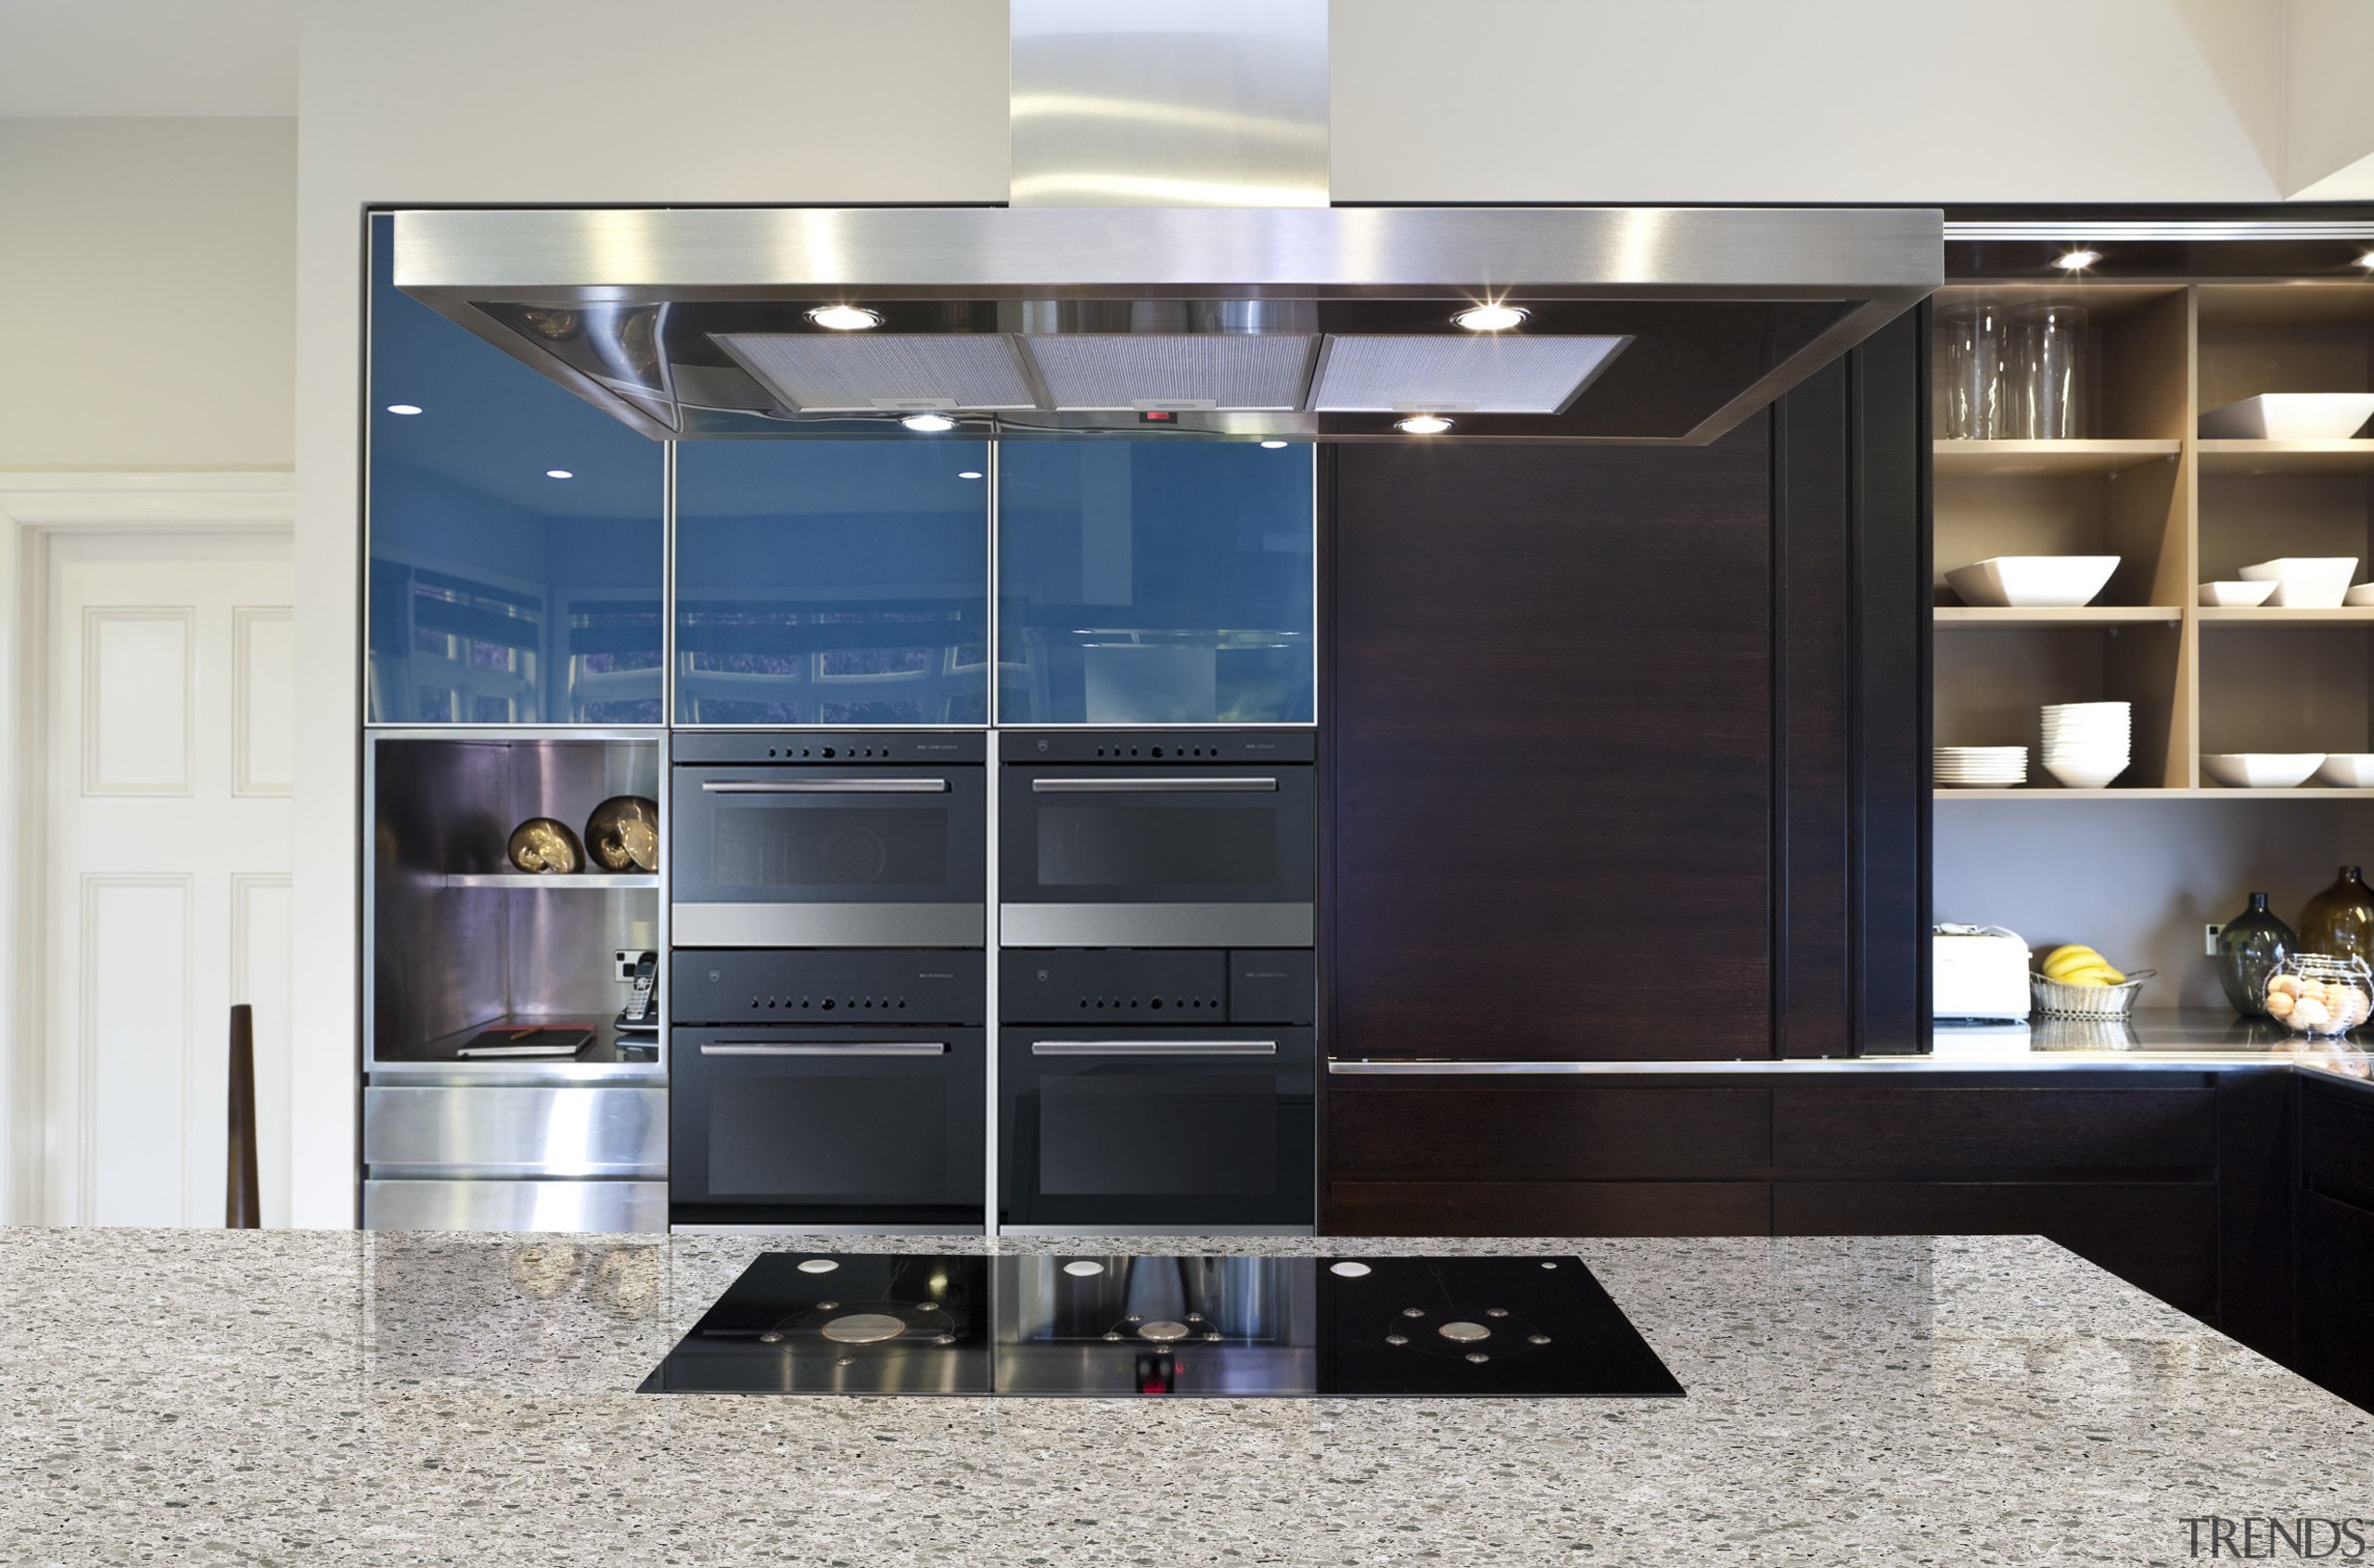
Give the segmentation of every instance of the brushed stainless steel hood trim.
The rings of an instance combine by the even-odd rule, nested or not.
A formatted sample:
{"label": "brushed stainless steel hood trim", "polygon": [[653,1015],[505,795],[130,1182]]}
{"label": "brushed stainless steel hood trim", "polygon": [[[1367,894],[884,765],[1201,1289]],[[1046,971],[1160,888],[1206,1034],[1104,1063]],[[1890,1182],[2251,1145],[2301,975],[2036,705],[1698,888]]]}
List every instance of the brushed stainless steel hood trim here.
{"label": "brushed stainless steel hood trim", "polygon": [[[1369,209],[1329,206],[1329,0],[1206,0],[1168,8],[1089,0],[1009,0],[1011,178],[1005,208],[400,211],[395,220],[395,284],[637,428],[659,438],[902,435],[903,416],[943,414],[966,437],[1074,434],[1405,440],[1395,416],[1425,412],[1449,418],[1449,439],[1701,443],[1717,438],[1941,284],[1942,213],[1933,210],[1589,208]],[[1471,334],[1451,318],[1486,302],[1523,306],[1516,328]],[[860,329],[836,333],[809,312],[828,305],[862,307]]]}
{"label": "brushed stainless steel hood trim", "polygon": [[[900,434],[896,413],[806,414],[785,406],[721,346],[718,336],[821,331],[804,314],[818,304],[859,303],[882,313],[884,333],[1030,335],[1078,327],[1109,333],[1119,311],[1159,331],[1279,330],[1333,336],[1415,334],[1470,338],[1449,317],[1470,304],[1503,300],[1530,310],[1525,334],[1583,333],[1631,340],[1557,414],[1460,415],[1449,439],[1700,444],[1715,439],[1939,287],[1944,270],[1942,212],[1921,209],[1570,208],[1012,208],[423,210],[394,214],[396,285],[653,438]],[[1180,412],[1153,432],[1139,412],[1056,413],[1052,402],[1034,412],[958,412],[960,429],[1009,436],[1106,431],[1340,440],[1409,440],[1378,414],[1217,410]]]}

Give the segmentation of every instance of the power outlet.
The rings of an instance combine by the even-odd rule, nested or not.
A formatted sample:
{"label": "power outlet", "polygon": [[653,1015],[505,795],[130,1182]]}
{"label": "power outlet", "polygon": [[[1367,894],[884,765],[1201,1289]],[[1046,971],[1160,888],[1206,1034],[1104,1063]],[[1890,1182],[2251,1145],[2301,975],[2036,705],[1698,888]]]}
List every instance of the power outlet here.
{"label": "power outlet", "polygon": [[2205,956],[2216,957],[2218,950],[2217,945],[2223,927],[2218,924],[2209,924],[2204,926],[2204,949]]}
{"label": "power outlet", "polygon": [[634,981],[636,966],[641,957],[641,951],[614,950],[615,978],[621,983],[631,984]]}

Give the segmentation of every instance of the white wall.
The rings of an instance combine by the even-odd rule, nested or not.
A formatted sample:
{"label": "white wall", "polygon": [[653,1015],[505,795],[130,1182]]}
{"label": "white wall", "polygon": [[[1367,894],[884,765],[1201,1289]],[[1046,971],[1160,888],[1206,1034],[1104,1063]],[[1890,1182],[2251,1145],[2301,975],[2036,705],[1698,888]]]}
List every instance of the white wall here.
{"label": "white wall", "polygon": [[2282,80],[2279,0],[1335,0],[1332,40],[1334,197],[1340,200],[2059,202],[2233,202],[2277,200]]}
{"label": "white wall", "polygon": [[288,119],[0,119],[0,470],[131,469],[287,469],[294,461],[296,125]]}
{"label": "white wall", "polygon": [[2374,197],[2374,90],[2369,90],[2368,63],[2374,58],[2374,7],[2362,0],[2285,0],[2283,25],[2285,187],[2290,194],[2310,199],[2363,200]]}

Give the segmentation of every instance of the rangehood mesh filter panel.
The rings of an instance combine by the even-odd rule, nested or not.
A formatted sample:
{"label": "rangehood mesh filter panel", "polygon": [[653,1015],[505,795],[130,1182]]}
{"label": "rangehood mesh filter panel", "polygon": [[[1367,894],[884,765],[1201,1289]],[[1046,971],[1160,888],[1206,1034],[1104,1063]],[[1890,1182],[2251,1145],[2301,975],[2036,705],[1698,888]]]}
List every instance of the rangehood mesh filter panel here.
{"label": "rangehood mesh filter panel", "polygon": [[1483,336],[1456,338],[1407,336],[1348,336],[1331,338],[1310,406],[1323,413],[1421,411],[1550,415],[1564,409],[1628,339],[1612,336],[1537,337]]}
{"label": "rangehood mesh filter panel", "polygon": [[[954,411],[972,435],[1085,432],[1343,440],[1474,440],[1702,444],[1719,437],[1938,287],[1943,273],[1943,214],[1914,209],[1007,207],[1003,208],[411,210],[394,212],[396,286],[654,439],[880,435],[908,439],[896,416],[923,406]],[[1507,333],[1470,335],[1451,318],[1487,300],[1529,312]],[[881,318],[873,331],[825,333],[806,318],[823,304],[860,304]],[[1401,435],[1395,415],[1419,406],[1451,414],[1447,436]],[[1183,411],[1149,427],[1149,407]]]}
{"label": "rangehood mesh filter panel", "polygon": [[1058,411],[1119,411],[1158,408],[1291,412],[1303,406],[1313,339],[1304,335],[1196,334],[1127,335],[1084,334],[1028,337],[1025,343]]}
{"label": "rangehood mesh filter panel", "polygon": [[1035,408],[1039,402],[1005,338],[995,335],[836,333],[812,332],[794,334],[720,334],[714,338],[790,409],[818,412],[862,412],[933,409],[994,411]]}

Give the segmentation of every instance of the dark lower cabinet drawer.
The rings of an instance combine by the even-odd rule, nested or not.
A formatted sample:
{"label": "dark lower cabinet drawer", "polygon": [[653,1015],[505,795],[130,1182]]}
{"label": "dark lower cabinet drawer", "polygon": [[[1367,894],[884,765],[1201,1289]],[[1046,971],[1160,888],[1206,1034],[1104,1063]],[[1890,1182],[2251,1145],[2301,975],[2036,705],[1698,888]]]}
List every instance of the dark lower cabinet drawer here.
{"label": "dark lower cabinet drawer", "polygon": [[2296,1370],[2352,1402],[2374,1410],[2374,1338],[2366,1328],[2368,1304],[2374,1301],[2374,1214],[2313,1192],[2301,1194],[2298,1236],[2298,1356]]}
{"label": "dark lower cabinet drawer", "polygon": [[1682,1236],[1769,1234],[1770,1185],[1758,1182],[1500,1181],[1429,1182],[1338,1180],[1329,1183],[1321,1230],[1327,1234],[1397,1236]]}
{"label": "dark lower cabinet drawer", "polygon": [[2210,1184],[1925,1182],[1782,1182],[1773,1189],[1772,1230],[1777,1235],[1872,1235],[2040,1234],[2180,1309],[2214,1323],[2217,1307],[2216,1188]]}
{"label": "dark lower cabinet drawer", "polygon": [[2356,1090],[2330,1090],[2311,1082],[2301,1087],[2299,1115],[2301,1184],[2307,1190],[2363,1210],[2374,1210],[2374,1096]]}
{"label": "dark lower cabinet drawer", "polygon": [[1328,1167],[1340,1180],[1397,1182],[1710,1179],[1759,1178],[1769,1162],[1771,1094],[1763,1090],[1574,1087],[1553,1078],[1523,1076],[1417,1079],[1333,1075],[1329,1080]]}
{"label": "dark lower cabinet drawer", "polygon": [[1784,1172],[1909,1179],[2049,1179],[2066,1175],[2148,1181],[2209,1180],[2217,1159],[2215,1090],[2208,1088],[2040,1090],[2033,1087],[1928,1089],[1892,1086],[1868,1090],[1781,1090],[1773,1097],[1773,1164]]}

